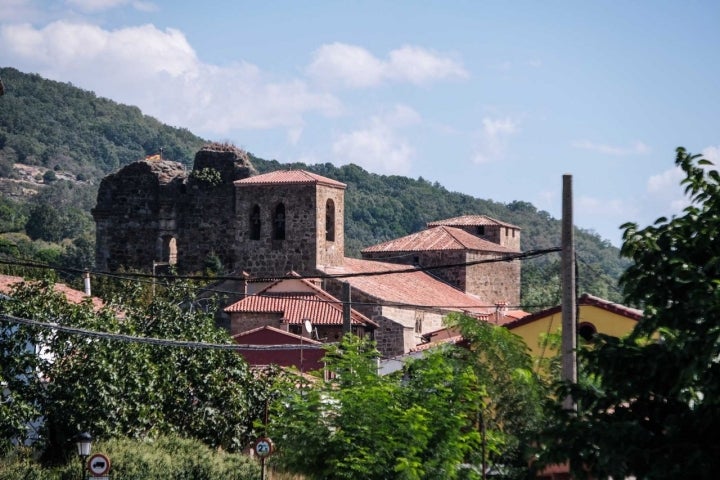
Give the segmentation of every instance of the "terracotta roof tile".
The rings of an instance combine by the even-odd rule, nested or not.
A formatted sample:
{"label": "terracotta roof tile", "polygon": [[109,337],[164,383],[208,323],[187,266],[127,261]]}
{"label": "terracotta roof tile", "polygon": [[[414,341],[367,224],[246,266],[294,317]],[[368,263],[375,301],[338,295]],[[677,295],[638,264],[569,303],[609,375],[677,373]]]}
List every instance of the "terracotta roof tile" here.
{"label": "terracotta roof tile", "polygon": [[344,183],[303,170],[279,170],[263,174],[252,176],[247,178],[235,181],[234,184],[239,186],[256,185],[268,186],[287,185],[292,184],[299,185],[308,184],[306,185],[318,184],[341,188],[347,187]]}
{"label": "terracotta roof tile", "polygon": [[324,267],[323,272],[329,274],[349,274],[379,272],[397,272],[380,275],[348,277],[346,280],[352,287],[378,299],[383,303],[390,304],[395,303],[413,305],[430,308],[436,307],[448,311],[464,311],[475,314],[490,313],[494,311],[494,306],[490,306],[474,295],[467,294],[453,287],[422,271],[398,272],[400,270],[408,270],[408,266],[377,261],[349,258],[345,258],[342,266],[336,267]]}
{"label": "terracotta roof tile", "polygon": [[465,215],[426,223],[428,227],[441,226],[441,225],[458,227],[467,226],[490,226],[494,225],[513,228],[520,231],[520,227],[504,222],[492,218],[484,215]]}
{"label": "terracotta roof tile", "polygon": [[[88,298],[84,292],[74,289],[62,283],[56,283],[54,286],[54,290],[59,293],[62,293],[70,303],[80,304]],[[26,280],[21,277],[5,275],[0,275],[0,293],[7,295],[10,295],[14,286],[26,282]],[[94,309],[98,310],[104,306],[104,302],[99,297],[91,297]]]}
{"label": "terracotta roof tile", "polygon": [[[298,279],[296,280],[279,280],[261,290],[256,294],[248,296],[224,309],[228,313],[244,312],[249,313],[270,313],[281,314],[285,323],[301,325],[305,319],[310,319],[313,325],[343,325],[343,319],[342,302],[305,279]],[[351,309],[351,324],[356,325],[366,325],[377,328],[377,324],[358,312]],[[286,290],[288,282],[298,282],[301,287],[291,291]]]}
{"label": "terracotta roof tile", "polygon": [[459,228],[444,226],[436,226],[410,235],[365,248],[361,253],[386,252],[408,252],[433,251],[466,250],[511,253],[517,253],[516,250],[482,239]]}

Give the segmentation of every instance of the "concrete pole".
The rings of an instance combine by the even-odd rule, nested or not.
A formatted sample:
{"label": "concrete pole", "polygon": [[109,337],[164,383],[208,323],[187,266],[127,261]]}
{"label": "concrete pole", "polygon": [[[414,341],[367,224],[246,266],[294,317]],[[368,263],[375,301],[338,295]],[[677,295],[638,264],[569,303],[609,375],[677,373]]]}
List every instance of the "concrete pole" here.
{"label": "concrete pole", "polygon": [[351,317],[351,290],[350,283],[346,281],[343,284],[342,289],[343,311],[343,332],[344,334],[352,332]]}
{"label": "concrete pole", "polygon": [[[562,380],[569,381],[573,383],[577,382],[577,368],[576,349],[577,345],[576,326],[576,289],[575,266],[575,251],[573,223],[573,206],[572,175],[566,174],[563,177],[562,206],[562,236],[561,240],[562,252],[561,259],[562,275],[562,370],[561,374]],[[563,402],[563,406],[567,409],[576,409],[572,397],[568,397]]]}

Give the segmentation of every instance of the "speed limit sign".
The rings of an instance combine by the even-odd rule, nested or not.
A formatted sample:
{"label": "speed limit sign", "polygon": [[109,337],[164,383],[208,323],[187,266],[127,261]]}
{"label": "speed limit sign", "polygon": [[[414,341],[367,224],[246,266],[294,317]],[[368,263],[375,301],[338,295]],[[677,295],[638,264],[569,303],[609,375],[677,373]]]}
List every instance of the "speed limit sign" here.
{"label": "speed limit sign", "polygon": [[266,437],[261,437],[256,440],[254,447],[254,451],[259,457],[263,458],[267,457],[272,454],[274,450],[274,446],[271,439]]}

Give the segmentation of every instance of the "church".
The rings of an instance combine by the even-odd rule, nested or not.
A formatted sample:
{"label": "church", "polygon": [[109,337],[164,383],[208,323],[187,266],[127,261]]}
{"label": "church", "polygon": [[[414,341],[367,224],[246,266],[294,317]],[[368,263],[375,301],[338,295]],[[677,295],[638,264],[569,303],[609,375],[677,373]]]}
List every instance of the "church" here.
{"label": "church", "polygon": [[[520,261],[494,261],[520,252],[520,228],[479,214],[432,221],[420,232],[364,248],[361,259],[345,257],[344,198],[346,184],[303,170],[282,170],[258,175],[245,152],[228,144],[209,144],[197,152],[192,171],[188,174],[181,164],[155,156],[135,162],[102,179],[93,213],[96,224],[96,268],[113,271],[122,268],[150,271],[172,265],[180,273],[200,272],[211,258],[217,258],[239,281],[231,282],[236,293],[228,298],[224,309],[230,331],[236,334],[265,326],[297,334],[307,319],[316,331],[337,332],[342,317],[318,307],[325,302],[340,309],[349,303],[354,331],[373,337],[384,357],[405,354],[424,342],[428,334],[443,328],[442,318],[450,312],[464,312],[483,320],[501,323],[513,316],[506,306],[520,304]],[[308,302],[299,315],[296,299],[310,294],[324,298],[320,301]],[[316,333],[317,340],[334,341],[338,334],[321,337]],[[264,296],[273,302],[249,301]]]}

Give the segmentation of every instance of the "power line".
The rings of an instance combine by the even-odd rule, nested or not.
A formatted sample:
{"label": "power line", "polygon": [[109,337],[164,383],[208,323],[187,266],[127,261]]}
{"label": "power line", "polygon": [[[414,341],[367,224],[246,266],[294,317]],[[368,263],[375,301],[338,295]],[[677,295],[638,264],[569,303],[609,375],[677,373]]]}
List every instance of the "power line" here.
{"label": "power line", "polygon": [[[241,350],[258,350],[262,351],[295,350],[300,348],[300,344],[261,345],[213,343],[155,338],[151,337],[142,337],[116,333],[102,332],[83,328],[66,326],[55,323],[43,322],[2,314],[0,320],[10,323],[25,325],[87,337],[135,343],[140,343],[164,346],[205,349],[228,350],[234,351]],[[309,344],[303,344],[302,349],[322,349],[323,345]]]}
{"label": "power line", "polygon": [[[482,264],[505,262],[510,262],[518,260],[526,260],[561,251],[561,247],[553,247],[549,248],[532,250],[488,259],[431,266],[414,266],[402,269],[382,270],[363,272],[328,274],[323,273],[304,275],[286,275],[267,277],[261,277],[251,278],[254,282],[285,280],[290,279],[336,279],[360,277],[365,277],[405,273],[424,272],[449,268],[464,267]],[[241,276],[174,275],[161,275],[138,272],[127,272],[123,276],[133,278],[166,279],[181,279],[199,281],[220,281],[224,280],[244,281],[248,279]],[[80,274],[89,273],[95,275],[117,277],[116,273],[107,271],[82,269],[56,266],[31,261],[25,262],[0,260],[0,264],[52,270],[63,272]]]}

